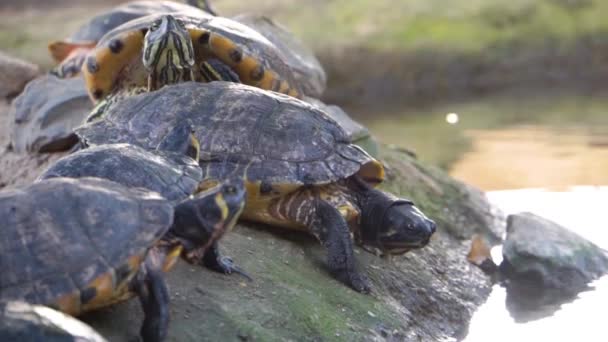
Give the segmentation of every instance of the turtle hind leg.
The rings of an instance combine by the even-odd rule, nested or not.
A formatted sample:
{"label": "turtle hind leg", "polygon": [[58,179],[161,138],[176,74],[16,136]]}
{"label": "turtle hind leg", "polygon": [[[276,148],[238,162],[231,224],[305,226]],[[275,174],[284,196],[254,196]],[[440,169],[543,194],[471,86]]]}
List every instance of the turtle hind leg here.
{"label": "turtle hind leg", "polygon": [[320,241],[326,248],[328,252],[328,265],[330,270],[336,278],[359,292],[365,293],[369,293],[371,289],[368,281],[366,277],[358,272],[354,255],[353,243],[350,235],[350,231],[347,223],[338,210],[328,203],[318,198],[315,202],[315,214],[308,226],[310,230]]}
{"label": "turtle hind leg", "polygon": [[157,342],[164,341],[167,335],[169,320],[169,304],[170,298],[168,289],[162,271],[162,265],[153,251],[151,251],[142,266],[137,277],[135,277],[134,291],[138,294],[144,314],[144,320],[140,332],[141,337],[144,342]]}
{"label": "turtle hind leg", "polygon": [[231,258],[227,257],[221,255],[218,244],[215,243],[206,251],[201,259],[201,264],[207,268],[220,273],[226,274],[230,274],[234,273],[239,274],[251,281],[253,280],[244,270],[239,267],[235,265]]}

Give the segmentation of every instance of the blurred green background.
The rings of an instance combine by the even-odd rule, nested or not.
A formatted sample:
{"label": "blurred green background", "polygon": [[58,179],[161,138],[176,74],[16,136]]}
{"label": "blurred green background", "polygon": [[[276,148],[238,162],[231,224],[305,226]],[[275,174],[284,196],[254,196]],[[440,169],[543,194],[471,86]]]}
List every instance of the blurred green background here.
{"label": "blurred green background", "polygon": [[[350,114],[370,127],[380,141],[415,151],[419,158],[451,171],[453,175],[486,189],[552,185],[608,184],[608,165],[594,162],[607,157],[608,105],[604,97],[608,75],[608,0],[374,0],[314,0],[306,1],[284,0],[209,0],[220,14],[230,16],[246,12],[264,14],[277,20],[313,49],[326,69],[329,81],[324,101],[344,106]],[[53,64],[46,48],[48,42],[68,36],[80,25],[99,12],[123,1],[24,0],[20,1],[0,1],[0,49],[48,68]],[[483,154],[483,163],[465,164],[490,144],[485,130],[500,136],[502,130],[525,127],[533,128],[560,139],[564,129],[574,129],[585,147],[575,155],[590,154],[584,161],[570,157],[569,152],[551,152],[547,149],[539,149],[533,140],[517,153],[510,153],[515,137],[496,152]],[[501,173],[501,169],[487,169],[493,160],[504,165],[518,165],[522,172],[539,172],[540,176],[518,178],[520,182],[496,179],[482,180],[485,174]],[[543,182],[543,176],[557,165],[569,176],[562,181]],[[452,112],[459,115],[458,124],[446,124],[445,115]],[[560,163],[542,163],[543,158],[534,157],[548,153]],[[514,155],[529,155],[527,159],[513,159]]]}

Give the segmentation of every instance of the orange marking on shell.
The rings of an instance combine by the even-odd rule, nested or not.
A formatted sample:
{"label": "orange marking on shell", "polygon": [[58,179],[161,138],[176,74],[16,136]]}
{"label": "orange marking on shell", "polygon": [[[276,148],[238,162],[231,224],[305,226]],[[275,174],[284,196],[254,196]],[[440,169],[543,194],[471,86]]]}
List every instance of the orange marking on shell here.
{"label": "orange marking on shell", "polygon": [[77,315],[82,312],[81,308],[80,297],[79,292],[72,293],[62,296],[53,303],[56,308],[60,311],[70,315]]}
{"label": "orange marking on shell", "polygon": [[182,245],[178,245],[171,250],[170,251],[166,256],[164,262],[163,268],[163,272],[167,272],[174,266],[177,261],[183,250],[183,246]]}
{"label": "orange marking on shell", "polygon": [[55,61],[59,63],[68,58],[71,58],[73,53],[77,49],[81,49],[85,51],[89,51],[95,47],[96,43],[91,41],[76,43],[67,42],[63,41],[54,41],[49,44],[48,47],[49,52]]}
{"label": "orange marking on shell", "polygon": [[373,160],[369,162],[361,166],[361,167],[357,174],[362,179],[366,182],[375,187],[383,181],[385,177],[385,172],[382,163],[376,160]]}
{"label": "orange marking on shell", "polygon": [[[118,54],[112,53],[108,46],[109,41],[102,46],[99,46],[89,53],[88,58],[94,57],[99,67],[98,71],[94,73],[90,73],[87,67],[87,61],[83,64],[82,71],[86,82],[86,86],[90,96],[94,102],[96,102],[106,96],[113,90],[119,75],[128,64],[129,64],[142,53],[144,33],[138,30],[126,33],[114,39],[120,39],[123,43],[123,47]],[[99,89],[102,93],[100,98],[96,99],[92,94]]]}
{"label": "orange marking on shell", "polygon": [[260,88],[267,90],[272,90],[273,82],[273,81],[277,79],[277,75],[273,72],[269,70],[266,70],[262,78],[258,83]]}
{"label": "orange marking on shell", "polygon": [[82,306],[82,312],[87,311],[96,308],[102,307],[110,304],[114,296],[114,276],[112,272],[107,273],[103,274],[96,278],[90,283],[86,287],[92,287],[96,289],[96,294],[94,298],[89,302],[83,305]]}

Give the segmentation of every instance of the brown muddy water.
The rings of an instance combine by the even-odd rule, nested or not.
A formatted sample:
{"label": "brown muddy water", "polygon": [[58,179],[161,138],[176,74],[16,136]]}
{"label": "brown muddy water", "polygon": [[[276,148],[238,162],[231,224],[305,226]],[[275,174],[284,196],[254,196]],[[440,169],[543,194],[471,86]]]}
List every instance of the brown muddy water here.
{"label": "brown muddy water", "polygon": [[[487,197],[507,214],[528,211],[544,216],[584,236],[604,249],[608,248],[608,137],[608,91],[579,91],[553,90],[542,94],[519,91],[445,104],[417,106],[376,113],[369,111],[359,117],[381,141],[413,150],[420,159],[442,166],[453,176],[487,191]],[[562,305],[560,309],[539,308],[535,314],[541,318],[521,323],[506,310],[506,290],[497,284],[488,300],[473,317],[466,341],[608,341],[605,324],[608,313],[608,275],[591,284],[593,290],[580,293],[577,299]],[[500,246],[492,251],[496,261],[501,262]],[[356,115],[358,108],[350,108]]]}

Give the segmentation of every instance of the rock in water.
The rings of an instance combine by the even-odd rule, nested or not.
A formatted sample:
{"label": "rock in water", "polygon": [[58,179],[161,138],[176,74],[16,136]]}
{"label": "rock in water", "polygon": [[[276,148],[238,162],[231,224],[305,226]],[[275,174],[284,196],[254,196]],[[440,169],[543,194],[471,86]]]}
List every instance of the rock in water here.
{"label": "rock in water", "polygon": [[20,93],[27,82],[34,78],[39,72],[39,68],[34,64],[11,57],[0,52],[0,97],[5,98],[14,96]]}
{"label": "rock in water", "polygon": [[44,75],[30,82],[20,96],[16,98],[11,107],[10,115],[12,119],[12,134],[11,138],[13,147],[16,152],[51,152],[69,149],[77,140],[76,136],[72,133],[72,129],[80,124],[93,107],[85,88],[83,77],[64,79],[58,78],[52,75]]}
{"label": "rock in water", "polygon": [[509,216],[507,220],[507,237],[503,247],[503,253],[504,261],[501,268],[509,278],[515,280],[524,278],[529,283],[543,288],[557,290],[567,295],[573,295],[585,289],[588,283],[604,274],[608,271],[608,257],[603,250],[591,242],[551,221],[530,213],[523,213]]}

